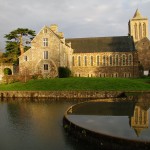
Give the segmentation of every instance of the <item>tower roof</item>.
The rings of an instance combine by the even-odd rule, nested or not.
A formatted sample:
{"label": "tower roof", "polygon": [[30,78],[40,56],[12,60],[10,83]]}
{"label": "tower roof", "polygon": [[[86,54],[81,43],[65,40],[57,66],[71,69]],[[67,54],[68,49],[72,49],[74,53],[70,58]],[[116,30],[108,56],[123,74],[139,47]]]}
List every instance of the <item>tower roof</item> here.
{"label": "tower roof", "polygon": [[137,9],[133,17],[133,18],[138,19],[143,18],[139,10]]}

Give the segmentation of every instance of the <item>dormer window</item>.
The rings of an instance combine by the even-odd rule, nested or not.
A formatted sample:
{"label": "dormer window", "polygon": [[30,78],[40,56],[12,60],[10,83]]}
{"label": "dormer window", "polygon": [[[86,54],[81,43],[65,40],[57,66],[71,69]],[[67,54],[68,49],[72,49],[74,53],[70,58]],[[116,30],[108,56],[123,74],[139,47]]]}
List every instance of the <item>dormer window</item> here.
{"label": "dormer window", "polygon": [[48,47],[48,38],[43,38],[43,45],[44,47]]}

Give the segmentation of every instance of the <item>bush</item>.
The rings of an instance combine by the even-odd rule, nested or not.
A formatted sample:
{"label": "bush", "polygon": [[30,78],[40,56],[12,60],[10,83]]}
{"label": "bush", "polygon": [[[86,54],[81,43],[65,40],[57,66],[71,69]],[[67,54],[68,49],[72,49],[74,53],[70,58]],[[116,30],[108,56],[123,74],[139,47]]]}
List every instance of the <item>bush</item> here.
{"label": "bush", "polygon": [[19,80],[19,76],[17,75],[6,75],[2,77],[2,83],[8,84],[12,83],[20,81]]}
{"label": "bush", "polygon": [[67,67],[60,67],[58,68],[59,78],[66,78],[71,76],[71,72],[69,68]]}

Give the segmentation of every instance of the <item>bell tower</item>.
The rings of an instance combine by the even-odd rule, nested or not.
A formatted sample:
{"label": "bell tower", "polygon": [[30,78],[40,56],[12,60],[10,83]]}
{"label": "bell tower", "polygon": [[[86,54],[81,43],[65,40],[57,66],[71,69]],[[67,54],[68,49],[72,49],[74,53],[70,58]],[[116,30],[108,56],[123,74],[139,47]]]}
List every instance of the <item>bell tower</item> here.
{"label": "bell tower", "polygon": [[137,42],[146,37],[148,38],[148,18],[142,16],[138,9],[137,9],[132,19],[130,19],[128,23],[129,35],[133,36],[134,42]]}

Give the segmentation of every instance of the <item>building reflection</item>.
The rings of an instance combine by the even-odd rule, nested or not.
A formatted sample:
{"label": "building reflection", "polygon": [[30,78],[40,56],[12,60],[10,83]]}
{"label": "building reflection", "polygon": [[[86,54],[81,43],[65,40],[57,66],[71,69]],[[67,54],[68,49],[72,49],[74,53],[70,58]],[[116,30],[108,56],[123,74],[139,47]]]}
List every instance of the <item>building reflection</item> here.
{"label": "building reflection", "polygon": [[139,95],[138,100],[136,104],[134,109],[134,113],[132,117],[129,117],[130,123],[130,125],[134,130],[137,136],[141,136],[139,135],[141,134],[143,130],[147,129],[149,126],[149,113],[148,111],[150,107],[150,101],[149,94],[148,94],[144,96],[140,96]]}
{"label": "building reflection", "polygon": [[98,100],[94,100],[78,104],[70,108],[72,109],[68,110],[68,115],[87,115],[106,116],[128,116],[129,118],[129,123],[130,127],[132,127],[135,132],[135,134],[139,137],[143,130],[148,129],[149,125],[149,111],[148,111],[150,107],[150,94],[145,94],[143,95],[133,96],[125,98],[107,99],[105,99],[105,101],[100,99]]}

